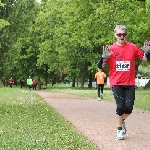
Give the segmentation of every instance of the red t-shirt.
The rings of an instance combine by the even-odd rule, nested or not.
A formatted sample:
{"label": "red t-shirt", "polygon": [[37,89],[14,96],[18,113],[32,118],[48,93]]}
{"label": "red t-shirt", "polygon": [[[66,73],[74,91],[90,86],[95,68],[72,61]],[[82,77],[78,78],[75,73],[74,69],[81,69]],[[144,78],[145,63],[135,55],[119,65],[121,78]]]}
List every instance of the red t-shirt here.
{"label": "red t-shirt", "polygon": [[14,80],[13,79],[9,79],[8,82],[10,83],[14,83]]}
{"label": "red t-shirt", "polygon": [[33,80],[33,85],[37,85],[37,81],[35,80]]}
{"label": "red t-shirt", "polygon": [[135,59],[140,58],[141,58],[144,56],[144,52],[138,48],[135,44],[128,42],[126,42],[124,46],[118,46],[115,42],[114,44],[110,46],[110,51],[113,52],[111,56],[110,57],[106,59],[106,63],[109,65],[109,73],[110,87],[112,87],[115,85],[135,85]]}

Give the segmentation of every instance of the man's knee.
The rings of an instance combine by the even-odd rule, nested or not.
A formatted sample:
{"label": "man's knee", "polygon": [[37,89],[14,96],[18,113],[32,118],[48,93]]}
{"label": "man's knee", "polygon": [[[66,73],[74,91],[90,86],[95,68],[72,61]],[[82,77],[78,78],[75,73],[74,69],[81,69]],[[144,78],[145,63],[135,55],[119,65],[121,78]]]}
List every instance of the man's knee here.
{"label": "man's knee", "polygon": [[124,108],[122,107],[117,107],[116,110],[116,114],[120,116],[122,116],[125,112],[124,113]]}
{"label": "man's knee", "polygon": [[128,100],[127,102],[126,100],[125,107],[125,113],[127,114],[131,114],[133,109],[134,101],[135,100]]}
{"label": "man's knee", "polygon": [[117,115],[121,116],[125,113],[126,114],[131,114],[133,109],[133,105],[131,104],[129,105],[124,106],[126,107],[117,107],[116,112]]}
{"label": "man's knee", "polygon": [[125,108],[125,114],[131,114],[133,109],[133,105],[131,105]]}

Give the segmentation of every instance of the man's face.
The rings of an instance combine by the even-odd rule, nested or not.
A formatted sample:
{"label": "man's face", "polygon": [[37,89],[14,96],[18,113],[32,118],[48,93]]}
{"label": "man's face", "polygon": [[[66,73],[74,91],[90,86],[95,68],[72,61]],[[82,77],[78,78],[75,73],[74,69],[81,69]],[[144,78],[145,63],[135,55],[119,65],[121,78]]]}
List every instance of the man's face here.
{"label": "man's face", "polygon": [[125,30],[117,29],[115,35],[116,38],[118,43],[122,44],[121,45],[125,43],[126,39],[126,35],[127,35]]}

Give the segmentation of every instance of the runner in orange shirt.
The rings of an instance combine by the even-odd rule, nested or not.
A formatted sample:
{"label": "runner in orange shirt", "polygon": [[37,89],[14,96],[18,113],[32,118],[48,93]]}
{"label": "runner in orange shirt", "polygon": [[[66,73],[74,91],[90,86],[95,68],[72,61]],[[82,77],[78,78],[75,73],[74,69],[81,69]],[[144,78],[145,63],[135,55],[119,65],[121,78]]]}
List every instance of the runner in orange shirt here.
{"label": "runner in orange shirt", "polygon": [[[98,96],[98,100],[104,99],[103,98],[103,94],[102,96],[103,92],[104,84],[106,76],[106,74],[102,71],[103,70],[98,68],[98,72],[95,74],[96,84],[97,82],[97,87],[98,93],[97,91]],[[101,90],[101,94],[100,92]]]}

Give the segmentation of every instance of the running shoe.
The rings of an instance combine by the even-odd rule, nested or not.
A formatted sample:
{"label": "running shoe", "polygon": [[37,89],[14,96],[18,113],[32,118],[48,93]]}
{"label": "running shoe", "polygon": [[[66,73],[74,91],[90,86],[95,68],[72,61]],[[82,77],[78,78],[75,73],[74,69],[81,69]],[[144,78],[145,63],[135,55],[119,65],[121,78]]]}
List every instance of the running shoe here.
{"label": "running shoe", "polygon": [[99,96],[98,99],[99,102],[101,100]]}
{"label": "running shoe", "polygon": [[124,135],[122,130],[117,130],[117,139],[120,140],[124,140]]}

